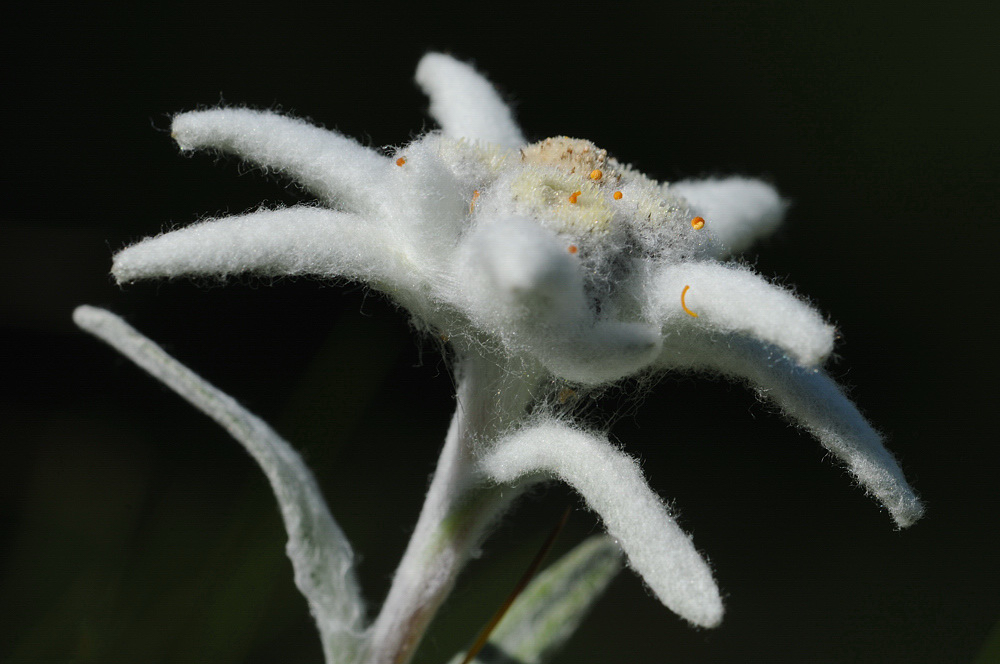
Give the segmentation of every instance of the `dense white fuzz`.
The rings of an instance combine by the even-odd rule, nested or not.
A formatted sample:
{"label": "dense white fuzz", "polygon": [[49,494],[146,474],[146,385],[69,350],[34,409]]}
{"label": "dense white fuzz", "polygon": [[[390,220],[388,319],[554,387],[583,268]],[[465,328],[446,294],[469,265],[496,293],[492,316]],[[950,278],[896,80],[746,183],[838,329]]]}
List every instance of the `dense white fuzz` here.
{"label": "dense white fuzz", "polygon": [[668,190],[686,199],[696,213],[709,221],[709,227],[729,252],[737,253],[746,250],[757,240],[771,234],[782,221],[787,204],[772,186],[759,180],[740,177],[731,177],[722,179],[688,180],[671,183]]}
{"label": "dense white fuzz", "polygon": [[475,317],[485,324],[501,327],[516,323],[534,323],[541,326],[572,326],[582,322],[589,313],[578,258],[567,252],[565,243],[556,233],[541,226],[532,219],[513,217],[480,222],[464,242],[458,265],[459,291]]}
{"label": "dense white fuzz", "polygon": [[385,192],[378,200],[372,201],[374,210],[371,216],[394,229],[401,238],[405,238],[420,251],[423,262],[437,262],[447,260],[468,223],[470,214],[470,201],[477,181],[473,175],[460,173],[464,165],[460,161],[473,161],[463,151],[438,134],[431,134],[412,142],[396,152],[395,163],[384,177],[380,185]]}
{"label": "dense white fuzz", "polygon": [[353,552],[347,539],[330,514],[314,478],[297,453],[275,431],[228,396],[195,374],[114,314],[98,308],[80,305],[73,313],[74,320],[79,327],[103,340],[221,425],[247,450],[264,472],[277,499],[289,538],[286,551],[293,564],[296,585],[307,599],[322,636],[327,662],[350,662],[357,650],[364,626],[364,605],[354,573]]}
{"label": "dense white fuzz", "polygon": [[395,241],[390,229],[376,225],[354,215],[321,208],[298,206],[291,208],[261,211],[245,215],[205,221],[171,232],[146,239],[119,252],[114,258],[112,273],[120,284],[141,279],[214,276],[225,277],[246,273],[263,276],[312,275],[329,278],[348,277],[379,283],[389,279],[400,288],[407,282],[419,282],[421,271],[419,262],[405,253],[405,246],[398,244],[391,250]]}
{"label": "dense white fuzz", "polygon": [[340,205],[352,210],[367,209],[383,192],[379,186],[390,163],[385,157],[340,134],[310,124],[302,120],[270,112],[238,108],[220,108],[211,110],[182,113],[173,118],[172,135],[182,150],[211,149],[236,155],[268,170],[276,170],[286,175],[327,202]]}
{"label": "dense white fuzz", "polygon": [[649,488],[636,461],[618,450],[605,439],[580,431],[560,422],[550,421],[527,428],[499,441],[495,449],[480,461],[481,470],[498,483],[531,482],[557,477],[574,487],[604,522],[608,532],[622,547],[632,568],[637,571],[665,605],[694,624],[707,627],[715,626],[721,621],[723,610],[721,599],[708,566],[695,549],[689,537],[678,527],[661,499]]}
{"label": "dense white fuzz", "polygon": [[686,328],[702,329],[706,332],[737,332],[780,347],[798,362],[807,367],[820,365],[833,350],[834,328],[825,322],[818,312],[786,290],[773,286],[747,268],[710,262],[698,262],[667,266],[652,278],[650,285],[650,317],[663,322],[666,349],[673,343],[669,335]]}
{"label": "dense white fuzz", "polygon": [[806,369],[798,366],[777,349],[755,341],[723,335],[707,337],[687,330],[675,339],[669,352],[665,351],[661,359],[663,369],[711,371],[749,382],[763,398],[777,405],[786,416],[814,435],[826,449],[843,461],[862,486],[886,507],[899,527],[908,527],[923,515],[923,505],[907,482],[897,462],[883,445],[882,439],[832,379],[822,371]]}
{"label": "dense white fuzz", "polygon": [[567,239],[529,219],[515,217],[481,222],[463,244],[463,252],[459,260],[458,281],[468,312],[482,327],[500,331],[507,348],[530,354],[553,373],[570,381],[593,385],[614,381],[643,369],[659,354],[661,330],[655,325],[597,317],[586,293],[581,258],[567,251]]}
{"label": "dense white fuzz", "polygon": [[645,369],[660,354],[661,342],[658,327],[649,324],[612,321],[599,321],[591,326],[577,330],[568,330],[563,338],[551,340],[550,347],[539,352],[538,358],[548,370],[568,381],[594,386],[614,382]]}
{"label": "dense white fuzz", "polygon": [[465,138],[512,148],[520,147],[526,143],[509,107],[505,104],[493,86],[471,66],[446,55],[438,53],[429,53],[421,59],[416,72],[416,81],[431,100],[430,112],[444,130],[446,136],[454,138]]}

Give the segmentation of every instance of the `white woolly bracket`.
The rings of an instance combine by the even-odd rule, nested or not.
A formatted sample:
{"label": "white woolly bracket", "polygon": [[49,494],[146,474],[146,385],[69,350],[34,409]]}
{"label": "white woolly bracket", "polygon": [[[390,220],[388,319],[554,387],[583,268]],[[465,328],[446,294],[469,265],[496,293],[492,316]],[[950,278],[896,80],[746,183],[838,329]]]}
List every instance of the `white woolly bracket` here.
{"label": "white woolly bracket", "polygon": [[419,290],[422,274],[417,261],[410,260],[404,245],[394,242],[388,229],[358,216],[316,207],[297,206],[284,209],[268,210],[199,223],[144,240],[121,251],[114,258],[112,273],[120,284],[150,278],[198,276],[226,277],[244,273],[262,276],[311,275],[329,278],[347,277],[362,280],[390,289]]}
{"label": "white woolly bracket", "polygon": [[786,290],[771,284],[748,269],[740,266],[710,262],[690,262],[666,266],[653,276],[647,287],[649,300],[647,319],[662,322],[665,336],[664,347],[667,352],[674,341],[669,336],[693,329],[710,332],[730,332],[742,334],[779,347],[801,365],[809,367],[821,365],[833,349],[835,331],[816,310]]}
{"label": "white woolly bracket", "polygon": [[713,627],[721,622],[723,611],[722,601],[708,565],[696,550],[689,536],[680,529],[659,497],[649,488],[636,461],[617,449],[605,439],[576,429],[558,421],[544,421],[503,438],[493,451],[481,458],[479,470],[494,481],[505,484],[518,483],[522,485],[548,479],[559,479],[574,487],[604,522],[608,532],[624,550],[630,565],[644,580],[666,606],[695,625]]}
{"label": "white woolly bracket", "polygon": [[639,372],[653,362],[660,353],[662,340],[659,329],[653,325],[612,320],[601,320],[585,327],[556,331],[559,336],[550,339],[543,334],[534,350],[542,364],[554,374],[573,382],[595,386],[614,382]]}
{"label": "white woolly bracket", "polygon": [[364,626],[364,604],[354,572],[354,554],[346,536],[331,516],[314,477],[293,448],[265,423],[242,407],[233,399],[199,377],[117,316],[105,310],[82,305],[74,311],[74,320],[79,327],[106,342],[226,429],[252,456],[264,472],[277,499],[289,538],[286,551],[293,565],[296,585],[306,598],[321,635],[327,662],[353,662],[360,644]]}
{"label": "white woolly bracket", "polygon": [[173,118],[172,135],[182,150],[213,149],[238,156],[263,168],[282,172],[327,202],[343,205],[350,210],[358,211],[370,209],[372,204],[387,193],[379,186],[392,163],[379,153],[335,132],[321,128],[299,119],[270,112],[239,108],[220,108],[182,113]]}
{"label": "white woolly bracket", "polygon": [[787,417],[814,435],[825,448],[846,464],[861,485],[888,510],[898,527],[905,528],[920,519],[924,511],[923,505],[906,480],[897,462],[884,446],[882,439],[832,379],[824,371],[799,367],[777,349],[752,340],[725,335],[711,336],[688,331],[673,338],[671,346],[661,355],[660,365],[667,369],[709,371],[745,380],[764,398],[779,407]]}
{"label": "white woolly bracket", "polygon": [[516,149],[525,145],[526,141],[511,112],[489,81],[471,66],[441,53],[429,53],[421,59],[416,72],[416,81],[431,100],[430,113],[441,126],[446,136],[457,139],[464,138]]}
{"label": "white woolly bracket", "polygon": [[543,326],[571,327],[589,316],[579,260],[567,252],[565,242],[560,240],[555,233],[541,226],[533,219],[521,217],[506,217],[481,221],[464,239],[458,260],[458,269],[464,302],[484,323],[499,324],[531,320]]}
{"label": "white woolly bracket", "polygon": [[468,235],[460,251],[458,271],[463,305],[484,328],[502,331],[508,345],[529,352],[554,374],[574,382],[590,385],[612,382],[640,370],[656,359],[660,349],[661,335],[658,325],[609,319],[599,321],[588,304],[579,258],[569,253],[564,239],[530,219],[511,217],[484,221]]}
{"label": "white woolly bracket", "polygon": [[742,177],[730,177],[720,179],[688,180],[671,183],[668,188],[669,193],[678,194],[688,201],[694,212],[706,218],[706,228],[717,237],[728,252],[738,253],[746,250],[756,241],[773,233],[782,222],[787,204],[772,186],[760,180]]}

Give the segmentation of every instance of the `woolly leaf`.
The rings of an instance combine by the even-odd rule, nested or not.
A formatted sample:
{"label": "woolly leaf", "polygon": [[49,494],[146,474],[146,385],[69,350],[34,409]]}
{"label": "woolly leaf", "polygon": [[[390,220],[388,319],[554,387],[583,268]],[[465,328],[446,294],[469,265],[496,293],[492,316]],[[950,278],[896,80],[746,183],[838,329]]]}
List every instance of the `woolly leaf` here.
{"label": "woolly leaf", "polygon": [[262,468],[276,496],[289,538],[286,551],[293,564],[296,584],[307,600],[322,637],[328,662],[348,661],[358,646],[364,619],[364,608],[353,568],[353,552],[347,539],[330,514],[314,478],[298,454],[271,428],[228,396],[195,374],[117,316],[105,310],[81,305],[74,312],[74,320],[78,326],[109,344],[225,428],[250,454]]}

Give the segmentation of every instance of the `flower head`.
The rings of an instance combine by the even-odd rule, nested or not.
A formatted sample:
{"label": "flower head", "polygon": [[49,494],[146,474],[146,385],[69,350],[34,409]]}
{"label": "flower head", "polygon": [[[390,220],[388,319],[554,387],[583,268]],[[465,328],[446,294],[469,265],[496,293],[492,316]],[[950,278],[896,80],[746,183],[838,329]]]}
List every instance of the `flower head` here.
{"label": "flower head", "polygon": [[[120,283],[155,277],[255,275],[305,275],[362,281],[407,309],[420,327],[447,339],[456,352],[460,380],[465,367],[483,361],[500,369],[489,387],[501,386],[506,404],[485,409],[471,436],[455,435],[474,460],[467,477],[442,481],[455,496],[489,483],[522,486],[551,476],[576,486],[626,551],[630,562],[666,604],[696,624],[713,626],[721,618],[721,601],[707,566],[643,478],[635,462],[600,436],[585,432],[560,415],[528,416],[527,404],[646,372],[669,370],[716,372],[750,383],[844,462],[861,484],[886,506],[900,527],[920,517],[922,507],[880,438],[821,368],[833,347],[835,329],[805,300],[727,258],[777,227],[786,204],[769,184],[741,177],[667,183],[654,181],[587,140],[560,136],[529,143],[493,87],[471,67],[442,54],[428,54],[419,65],[416,79],[431,98],[431,112],[442,127],[387,155],[295,118],[269,112],[227,107],[176,115],[171,134],[184,152],[211,148],[288,176],[314,195],[317,203],[205,221],[137,243],[115,255],[113,273]],[[477,414],[459,388],[466,420]]]}
{"label": "flower head", "polygon": [[[113,273],[121,283],[143,278],[248,273],[271,276],[300,275],[360,279],[406,306],[420,324],[455,341],[490,345],[568,381],[590,385],[606,383],[643,370],[672,353],[671,338],[687,330],[739,333],[776,346],[805,367],[820,364],[832,348],[833,330],[818,313],[787,291],[771,285],[750,271],[716,262],[728,248],[779,219],[784,203],[768,185],[743,179],[669,185],[651,180],[588,141],[561,136],[527,144],[493,90],[468,67],[442,55],[428,55],[418,70],[418,79],[430,93],[445,130],[429,134],[387,156],[299,120],[267,112],[227,108],[181,114],[174,119],[172,132],[182,150],[213,149],[238,155],[265,168],[283,171],[317,196],[320,203],[202,222],[137,244],[116,255]],[[473,103],[490,121],[468,122],[458,110]]]}

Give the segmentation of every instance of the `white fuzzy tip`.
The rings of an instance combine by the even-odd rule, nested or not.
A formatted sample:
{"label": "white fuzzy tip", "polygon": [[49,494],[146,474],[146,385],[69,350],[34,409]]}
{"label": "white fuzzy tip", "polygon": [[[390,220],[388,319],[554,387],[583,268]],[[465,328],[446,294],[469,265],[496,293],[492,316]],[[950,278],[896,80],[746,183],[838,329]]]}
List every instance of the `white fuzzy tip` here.
{"label": "white fuzzy tip", "polygon": [[689,180],[670,184],[669,190],[685,198],[697,212],[706,219],[712,231],[729,251],[736,253],[746,250],[756,241],[771,234],[780,224],[783,219],[787,204],[772,186],[760,180],[739,177],[721,179]]}
{"label": "white fuzzy tip", "polygon": [[502,439],[493,452],[482,458],[481,467],[485,475],[498,482],[536,481],[552,478],[559,479],[574,487],[603,521],[610,536],[617,541],[627,556],[630,565],[644,580],[666,606],[691,623],[703,627],[714,627],[721,623],[723,612],[722,601],[708,565],[696,550],[689,536],[679,528],[661,499],[648,486],[637,462],[600,437],[580,431],[558,421],[546,421]]}
{"label": "white fuzzy tip", "polygon": [[442,127],[446,136],[453,138],[462,138],[514,148],[519,147],[526,142],[514,119],[511,111],[488,80],[469,65],[442,53],[429,53],[421,59],[416,72],[416,81],[431,99],[430,113]]}

